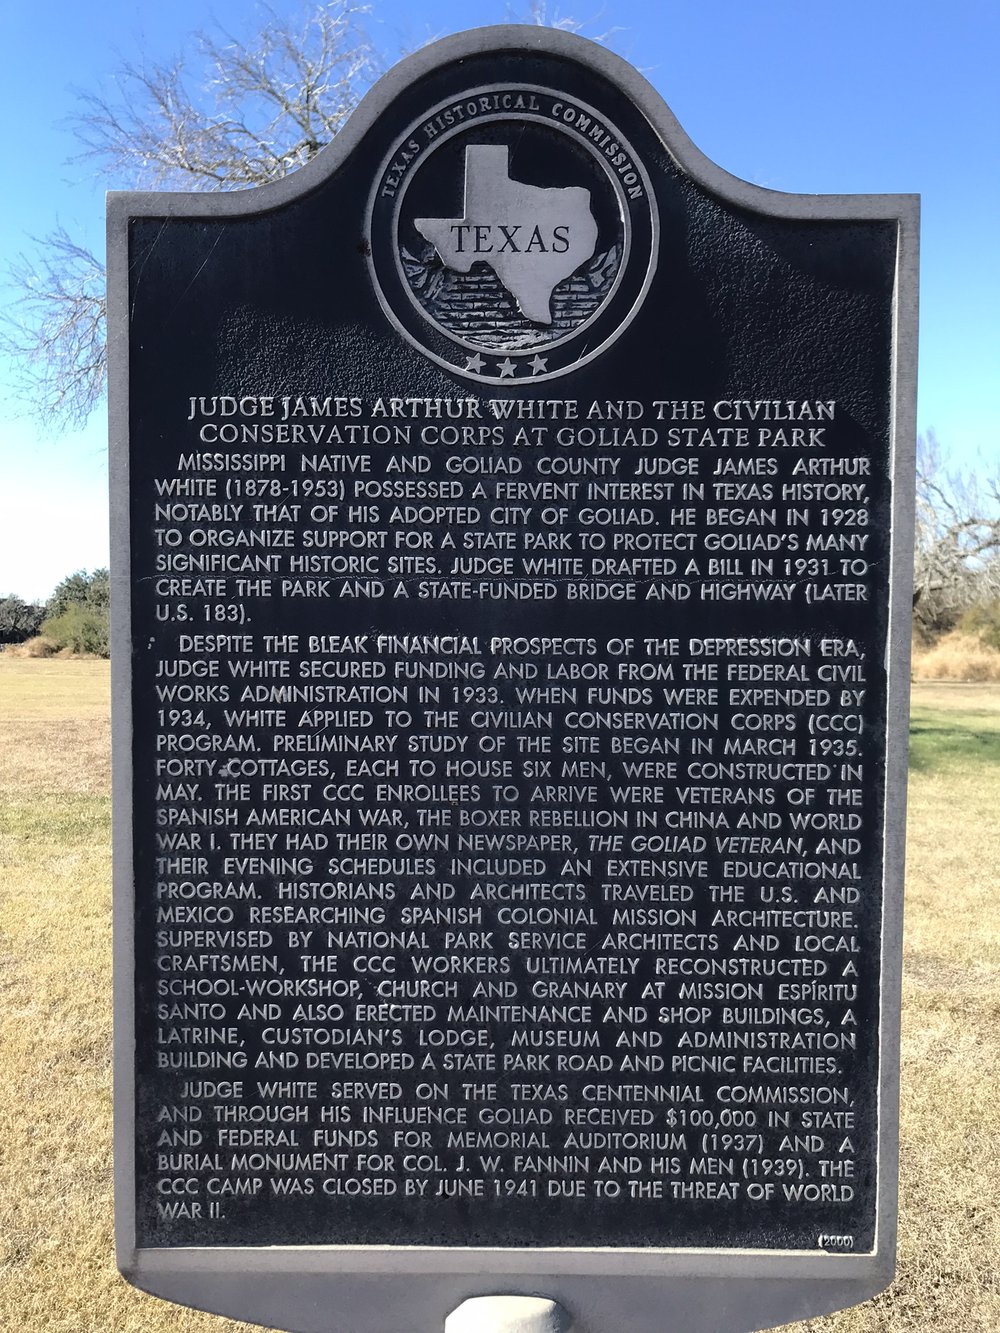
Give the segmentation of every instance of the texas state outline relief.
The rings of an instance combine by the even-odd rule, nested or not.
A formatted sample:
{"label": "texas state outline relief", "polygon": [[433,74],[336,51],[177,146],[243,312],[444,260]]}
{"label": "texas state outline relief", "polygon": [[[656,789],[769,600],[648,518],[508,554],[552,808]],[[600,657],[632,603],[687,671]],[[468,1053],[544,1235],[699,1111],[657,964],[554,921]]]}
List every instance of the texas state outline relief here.
{"label": "texas state outline relief", "polygon": [[591,192],[582,187],[541,188],[511,180],[509,172],[509,147],[502,145],[470,145],[466,148],[464,217],[458,218],[416,218],[413,225],[436,250],[445,266],[466,274],[476,262],[488,263],[527,319],[542,325],[552,324],[551,299],[555,287],[594,255],[599,230],[591,209]]}

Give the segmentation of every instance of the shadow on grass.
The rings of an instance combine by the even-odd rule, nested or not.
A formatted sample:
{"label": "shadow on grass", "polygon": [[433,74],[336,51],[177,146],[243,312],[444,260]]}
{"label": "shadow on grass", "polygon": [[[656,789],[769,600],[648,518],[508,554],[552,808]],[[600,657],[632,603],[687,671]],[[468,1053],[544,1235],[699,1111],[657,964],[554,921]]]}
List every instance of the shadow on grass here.
{"label": "shadow on grass", "polygon": [[914,716],[910,724],[909,768],[914,771],[928,773],[950,766],[1000,766],[1000,732],[991,730],[977,730],[955,725],[951,719]]}

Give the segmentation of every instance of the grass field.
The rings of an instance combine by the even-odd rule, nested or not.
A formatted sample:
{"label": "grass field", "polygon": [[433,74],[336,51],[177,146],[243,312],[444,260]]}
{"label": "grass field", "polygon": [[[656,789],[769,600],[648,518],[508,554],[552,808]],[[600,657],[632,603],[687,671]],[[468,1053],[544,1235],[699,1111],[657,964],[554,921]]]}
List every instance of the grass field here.
{"label": "grass field", "polygon": [[[110,834],[107,664],[0,658],[0,1078],[0,1327],[29,1333],[249,1333],[250,1326],[180,1309],[135,1292],[116,1275],[112,1254],[110,1121],[111,1117]],[[1000,958],[995,907],[1000,851],[1000,686],[919,685],[914,690],[909,826],[903,1032],[902,1193],[899,1278],[888,1293],[852,1311],[790,1327],[799,1333],[992,1333],[1000,1327],[1000,1079]]]}

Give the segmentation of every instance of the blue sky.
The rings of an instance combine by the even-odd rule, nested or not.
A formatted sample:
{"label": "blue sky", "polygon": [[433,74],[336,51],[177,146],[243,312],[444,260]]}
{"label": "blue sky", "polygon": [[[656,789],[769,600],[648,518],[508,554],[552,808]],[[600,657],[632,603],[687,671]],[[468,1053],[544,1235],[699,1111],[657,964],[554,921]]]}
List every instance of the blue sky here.
{"label": "blue sky", "polygon": [[[1000,387],[1000,76],[1000,6],[990,0],[578,0],[561,0],[548,14],[584,20],[584,35],[601,36],[654,84],[697,146],[726,170],[754,183],[789,192],[918,192],[923,196],[920,429],[935,428],[954,463],[968,467],[1000,460],[995,404]],[[184,46],[190,33],[218,21],[232,34],[252,31],[260,11],[247,0],[48,0],[1,0],[0,21],[3,206],[0,210],[0,269],[58,222],[97,251],[103,244],[104,188],[130,184],[95,177],[93,164],[73,159],[79,150],[68,121],[77,107],[77,93],[105,85],[123,60],[166,59]],[[0,592],[42,599],[65,573],[108,563],[105,424],[99,412],[82,432],[59,433],[36,426],[9,393],[10,370],[0,357]],[[495,22],[528,8],[498,0],[375,0],[366,26],[387,57],[453,31]],[[300,0],[273,0],[273,10],[299,12]]]}

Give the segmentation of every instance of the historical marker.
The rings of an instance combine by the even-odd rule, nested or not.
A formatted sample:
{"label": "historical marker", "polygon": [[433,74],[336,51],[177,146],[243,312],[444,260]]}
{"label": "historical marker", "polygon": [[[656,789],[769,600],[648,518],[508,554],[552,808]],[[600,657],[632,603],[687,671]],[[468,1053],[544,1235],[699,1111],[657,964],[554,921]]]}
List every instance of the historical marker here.
{"label": "historical marker", "polygon": [[[911,196],[807,197],[772,193],[733,179],[699,155],[639,75],[601,48],[561,33],[507,26],[440,42],[386,76],[332,147],[281,184],[230,195],[125,194],[110,199],[115,501],[119,1257],[130,1281],[173,1300],[305,1333],[434,1329],[471,1297],[525,1297],[588,1330],[741,1332],[861,1301],[893,1273],[899,949],[913,410],[915,201]],[[490,1303],[466,1307],[453,1325],[491,1327]]]}

